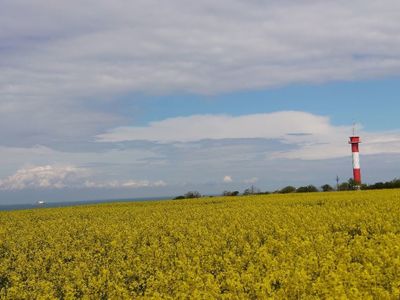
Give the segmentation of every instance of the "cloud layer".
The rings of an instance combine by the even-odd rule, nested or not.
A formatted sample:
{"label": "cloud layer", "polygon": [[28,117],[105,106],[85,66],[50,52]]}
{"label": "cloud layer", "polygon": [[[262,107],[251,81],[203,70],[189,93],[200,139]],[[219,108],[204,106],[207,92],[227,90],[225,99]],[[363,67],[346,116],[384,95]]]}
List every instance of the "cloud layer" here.
{"label": "cloud layer", "polygon": [[[317,135],[321,136],[331,133],[332,127],[329,123],[329,118],[315,115],[309,113],[292,111],[280,112],[264,114],[257,114],[234,117],[226,115],[198,115],[183,117],[173,118],[151,123],[145,127],[121,127],[111,130],[107,133],[98,136],[98,140],[104,142],[117,142],[133,140],[146,140],[162,142],[175,142],[173,141],[185,142],[196,141],[206,139],[260,138],[276,139],[283,138],[290,140],[304,139],[305,136]],[[342,129],[350,131],[349,127]]]}
{"label": "cloud layer", "polygon": [[[185,143],[204,140],[241,139],[265,139],[289,145],[291,149],[283,149],[267,153],[270,159],[284,158],[309,160],[328,159],[348,156],[348,148],[345,144],[352,133],[352,126],[336,126],[331,123],[329,117],[316,115],[304,112],[289,111],[275,113],[246,115],[236,117],[224,115],[201,115],[173,118],[151,123],[144,127],[124,127],[116,128],[98,136],[100,142],[116,142],[140,140],[168,143],[180,142]],[[366,144],[363,148],[363,154],[400,153],[400,132],[366,132],[361,130],[360,132]]]}
{"label": "cloud layer", "polygon": [[[284,1],[230,0],[189,2],[181,0],[163,1],[159,0],[113,1],[97,0],[67,1],[33,0],[2,0],[0,4],[0,162],[0,188],[4,190],[35,189],[57,189],[69,187],[115,189],[150,187],[164,187],[164,180],[189,187],[192,182],[229,184],[234,183],[279,183],[302,174],[312,166],[317,174],[337,172],[338,162],[325,172],[327,161],[338,160],[346,166],[349,153],[347,141],[351,126],[335,126],[327,116],[292,111],[238,116],[205,114],[163,119],[140,126],[135,118],[137,103],[142,96],[181,94],[209,95],[290,85],[385,77],[400,74],[400,1],[394,0],[318,1],[314,0]],[[370,132],[361,130],[363,155],[387,154],[396,157],[400,151],[400,132]],[[302,179],[310,181],[321,176],[301,175]],[[231,176],[232,182],[223,182],[224,176]],[[392,164],[389,158],[386,167]]]}
{"label": "cloud layer", "polygon": [[[0,190],[81,188],[88,189],[127,189],[151,187],[165,188],[167,180],[169,186],[192,186],[196,183],[203,184],[252,184],[265,182],[268,178],[274,182],[305,179],[304,173],[313,168],[308,182],[318,180],[318,173],[351,171],[350,148],[347,142],[353,126],[334,126],[328,117],[297,111],[285,111],[267,114],[253,114],[240,116],[218,115],[198,115],[166,119],[140,127],[118,127],[100,135],[92,150],[75,152],[57,150],[43,146],[25,147],[0,147],[0,162],[3,166],[1,175]],[[367,156],[385,155],[394,158],[400,154],[400,132],[368,132],[359,127],[359,133],[362,137],[362,165]],[[341,163],[328,166],[331,162],[338,159]],[[28,168],[20,166],[34,164]]]}
{"label": "cloud layer", "polygon": [[36,188],[47,189],[59,189],[75,185],[88,176],[88,171],[84,169],[73,166],[55,166],[48,165],[44,166],[33,166],[21,169],[14,174],[3,180],[0,180],[0,189],[7,190],[36,189]]}
{"label": "cloud layer", "polygon": [[344,1],[262,1],[222,0],[217,2],[208,0],[190,4],[182,0],[163,1],[159,0],[116,1],[94,0],[59,2],[44,0],[29,1],[5,0],[0,2],[0,133],[10,146],[28,146],[66,141],[74,142],[88,139],[106,129],[126,124],[125,118],[115,112],[114,104],[120,95],[180,93],[210,94],[281,86],[293,83],[309,83],[370,78],[400,74],[400,41],[397,36],[400,29],[400,2],[395,0],[374,1],[370,0]]}
{"label": "cloud layer", "polygon": [[92,173],[90,170],[69,165],[47,165],[43,166],[31,166],[20,169],[14,174],[0,181],[0,190],[11,190],[38,189],[53,189],[76,188],[85,188],[126,189],[132,189],[146,187],[162,187],[167,185],[164,181],[151,182],[147,180],[130,180],[120,181],[116,180],[108,181],[94,181],[91,179]]}
{"label": "cloud layer", "polygon": [[41,0],[30,2],[5,0],[0,7],[3,28],[0,32],[3,70],[2,84],[9,95],[37,94],[58,95],[66,92],[85,97],[96,91],[100,94],[130,91],[142,91],[146,92],[180,90],[205,93],[282,85],[295,82],[316,82],[360,78],[398,73],[400,69],[400,43],[396,35],[399,30],[400,4],[396,0],[371,1],[283,1],[279,2],[263,1],[202,1],[195,4],[179,0],[168,1],[152,0],[130,2],[118,0],[112,2],[91,0],[64,3]]}

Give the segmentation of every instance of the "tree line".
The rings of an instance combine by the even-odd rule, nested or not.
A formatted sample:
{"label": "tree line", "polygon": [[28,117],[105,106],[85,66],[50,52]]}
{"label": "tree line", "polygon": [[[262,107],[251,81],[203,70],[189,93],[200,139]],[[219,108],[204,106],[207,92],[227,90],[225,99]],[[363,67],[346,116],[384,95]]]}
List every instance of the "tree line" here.
{"label": "tree line", "polygon": [[[339,184],[335,187],[328,184],[325,184],[318,188],[313,185],[309,185],[297,187],[289,185],[277,190],[273,191],[262,191],[258,188],[252,185],[251,187],[247,188],[241,193],[237,190],[233,191],[223,191],[222,196],[256,195],[267,194],[277,194],[300,193],[325,192],[340,191],[349,191],[358,189],[365,190],[392,189],[400,188],[400,179],[396,178],[390,181],[384,182],[377,182],[373,184],[365,184],[359,185],[351,178],[347,181]],[[197,191],[190,191],[182,195],[178,196],[173,199],[186,199],[199,198],[203,196]]]}

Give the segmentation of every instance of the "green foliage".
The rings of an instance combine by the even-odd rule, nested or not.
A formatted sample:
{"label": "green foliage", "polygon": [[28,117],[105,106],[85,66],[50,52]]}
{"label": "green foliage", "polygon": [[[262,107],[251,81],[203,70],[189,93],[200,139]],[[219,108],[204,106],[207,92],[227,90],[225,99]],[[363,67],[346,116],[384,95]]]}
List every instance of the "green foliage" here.
{"label": "green foliage", "polygon": [[190,191],[186,193],[185,193],[184,197],[187,199],[200,198],[201,196],[201,194],[197,191]]}
{"label": "green foliage", "polygon": [[321,190],[324,192],[329,192],[334,191],[334,189],[331,185],[327,184],[326,184],[322,186],[321,185]]}
{"label": "green foliage", "polygon": [[224,191],[223,194],[223,196],[237,196],[239,195],[239,191]]}
{"label": "green foliage", "polygon": [[314,192],[318,192],[318,190],[315,186],[311,185],[306,186],[300,187],[296,189],[296,192],[301,193]]}
{"label": "green foliage", "polygon": [[296,192],[296,188],[292,186],[287,186],[283,188],[278,192],[283,194],[292,193]]}
{"label": "green foliage", "polygon": [[374,184],[364,186],[363,189],[372,189],[370,190],[377,189],[396,189],[400,188],[400,179],[394,179],[394,180],[386,182],[378,182]]}
{"label": "green foliage", "polygon": [[189,299],[400,299],[400,228],[399,191],[387,191],[372,191],[300,194],[238,197],[220,197],[173,201],[107,204],[63,208],[0,212],[0,299]]}
{"label": "green foliage", "polygon": [[338,189],[340,191],[347,191],[354,190],[356,186],[355,182],[353,178],[349,178],[347,182],[342,182],[344,183],[339,184]]}
{"label": "green foliage", "polygon": [[178,196],[173,199],[175,200],[192,199],[197,198],[201,198],[201,194],[197,191],[190,191],[188,192],[183,195]]}

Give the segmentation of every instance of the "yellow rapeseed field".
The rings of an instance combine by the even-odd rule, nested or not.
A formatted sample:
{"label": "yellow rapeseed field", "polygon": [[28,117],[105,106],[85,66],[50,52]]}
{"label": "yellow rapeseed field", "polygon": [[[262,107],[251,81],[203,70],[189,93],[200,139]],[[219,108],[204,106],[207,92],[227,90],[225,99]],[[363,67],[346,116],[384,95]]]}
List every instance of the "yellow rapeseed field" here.
{"label": "yellow rapeseed field", "polygon": [[0,299],[130,299],[134,298],[197,299],[317,299],[321,298],[380,299],[400,299],[400,190],[389,191],[347,192],[257,196],[131,203],[119,203],[6,212],[0,212]]}

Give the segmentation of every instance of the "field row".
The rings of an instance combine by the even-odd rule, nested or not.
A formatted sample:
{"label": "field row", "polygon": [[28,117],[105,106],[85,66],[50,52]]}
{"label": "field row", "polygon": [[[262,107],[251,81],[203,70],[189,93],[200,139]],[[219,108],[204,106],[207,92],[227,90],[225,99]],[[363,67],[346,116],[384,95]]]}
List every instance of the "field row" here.
{"label": "field row", "polygon": [[181,298],[260,299],[271,297],[291,299],[335,297],[388,299],[400,297],[400,191],[380,191],[256,196],[134,203],[125,203],[7,212],[0,212],[0,299],[58,298],[63,299],[119,299],[136,297],[177,299]]}

